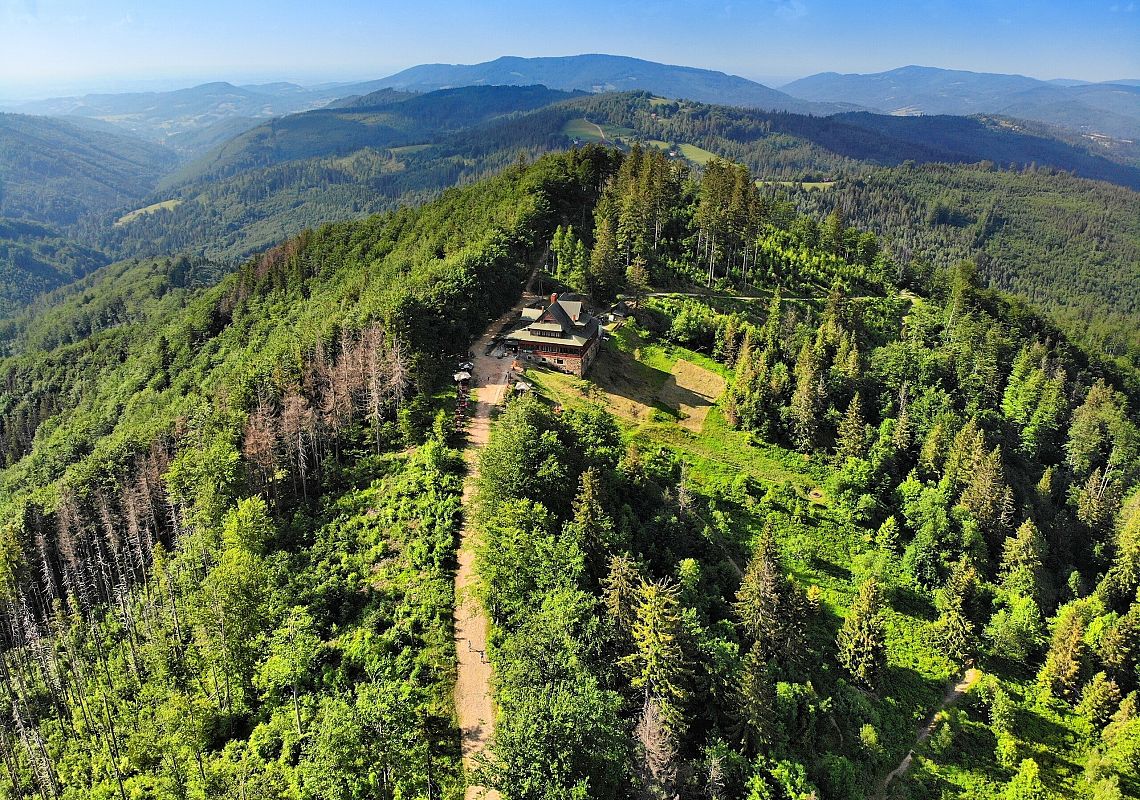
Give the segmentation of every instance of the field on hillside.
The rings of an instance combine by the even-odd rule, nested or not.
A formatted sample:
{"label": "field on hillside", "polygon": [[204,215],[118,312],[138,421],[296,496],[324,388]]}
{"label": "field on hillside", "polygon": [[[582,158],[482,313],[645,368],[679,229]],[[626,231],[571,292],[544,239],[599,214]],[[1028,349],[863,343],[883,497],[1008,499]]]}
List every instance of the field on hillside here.
{"label": "field on hillside", "polygon": [[184,201],[181,199],[172,199],[164,201],[158,202],[130,212],[118,218],[114,223],[114,227],[119,227],[129,223],[137,218],[163,210],[172,210],[180,205]]}
{"label": "field on hillside", "polygon": [[612,142],[616,140],[636,135],[636,131],[630,128],[607,124],[599,124],[591,122],[583,118],[569,120],[562,128],[562,134],[589,143]]}
{"label": "field on hillside", "polygon": [[782,180],[758,180],[756,185],[763,186],[772,186],[797,187],[806,190],[819,190],[832,188],[836,181],[806,181],[802,182]]}
{"label": "field on hillside", "polygon": [[[710,160],[717,157],[715,153],[695,145],[684,143],[680,143],[678,148],[681,155],[688,160],[697,164],[703,166]],[[663,150],[668,151],[670,146],[666,141],[655,139],[648,139],[646,143]]]}

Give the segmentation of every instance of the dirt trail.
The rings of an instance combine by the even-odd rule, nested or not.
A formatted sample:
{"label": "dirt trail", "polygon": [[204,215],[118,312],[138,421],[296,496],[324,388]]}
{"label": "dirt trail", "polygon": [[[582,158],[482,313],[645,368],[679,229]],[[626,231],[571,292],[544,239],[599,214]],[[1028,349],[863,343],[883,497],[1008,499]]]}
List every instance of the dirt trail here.
{"label": "dirt trail", "polygon": [[[476,765],[476,758],[493,739],[495,711],[491,691],[491,666],[486,656],[488,627],[487,616],[475,593],[474,553],[477,546],[477,532],[467,518],[461,531],[455,586],[454,624],[457,659],[455,702],[458,725],[461,731],[464,766],[469,776]],[[492,409],[504,400],[512,359],[495,357],[487,354],[492,338],[516,320],[522,308],[536,297],[527,290],[514,308],[490,326],[473,348],[472,382],[476,399],[468,425],[468,443],[464,453],[468,471],[462,497],[464,510],[469,509],[473,500],[477,478],[478,453],[489,440]],[[498,800],[499,793],[481,786],[471,785],[466,788],[465,800]]]}
{"label": "dirt trail", "polygon": [[974,667],[966,670],[961,680],[949,687],[939,708],[919,731],[914,745],[897,767],[888,774],[882,782],[876,797],[881,800],[886,797],[886,793],[889,786],[894,780],[903,776],[909,771],[913,760],[914,750],[931,737],[937,727],[941,711],[956,704],[960,699],[981,678],[981,672]]}

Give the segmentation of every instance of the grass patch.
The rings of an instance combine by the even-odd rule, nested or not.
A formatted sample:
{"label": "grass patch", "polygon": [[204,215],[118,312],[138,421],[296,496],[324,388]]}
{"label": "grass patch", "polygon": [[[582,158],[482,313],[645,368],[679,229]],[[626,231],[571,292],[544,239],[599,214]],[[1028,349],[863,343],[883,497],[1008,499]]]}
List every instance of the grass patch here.
{"label": "grass patch", "polygon": [[410,145],[388,148],[390,153],[395,156],[414,154],[430,149],[433,145],[429,144],[418,144],[416,145]]}
{"label": "grass patch", "polygon": [[772,186],[776,185],[780,186],[789,187],[797,186],[803,189],[812,190],[823,190],[831,188],[835,183],[835,181],[806,181],[802,182],[781,180],[757,180],[757,185],[762,186]]}
{"label": "grass patch", "polygon": [[566,136],[588,142],[601,142],[606,141],[611,142],[636,135],[636,131],[630,128],[614,125],[593,123],[583,118],[569,120],[562,128],[562,133]]}
{"label": "grass patch", "polygon": [[[703,166],[710,160],[719,157],[714,153],[704,149],[695,145],[686,143],[678,145],[681,156],[694,163]],[[671,149],[670,144],[662,140],[649,139],[645,143],[662,150],[668,151]]]}
{"label": "grass patch", "polygon": [[143,216],[165,210],[172,210],[182,203],[183,199],[173,199],[165,201],[159,202],[130,212],[117,219],[114,223],[114,227],[120,227],[129,223],[134,220]]}
{"label": "grass patch", "polygon": [[817,506],[826,507],[830,502],[819,483],[810,473],[803,457],[776,446],[757,442],[751,434],[731,428],[716,402],[724,390],[729,371],[708,356],[683,348],[650,341],[633,325],[627,323],[613,332],[586,379],[529,366],[525,377],[546,398],[567,408],[601,404],[614,414],[631,442],[648,451],[664,447],[681,453],[690,466],[690,476],[699,486],[731,481],[744,474],[769,485],[791,484],[797,492]]}
{"label": "grass patch", "polygon": [[722,376],[684,359],[677,359],[663,386],[658,390],[657,398],[667,406],[678,410],[681,426],[697,434],[702,430],[707,415],[713,404],[723,393],[726,387],[726,381]]}

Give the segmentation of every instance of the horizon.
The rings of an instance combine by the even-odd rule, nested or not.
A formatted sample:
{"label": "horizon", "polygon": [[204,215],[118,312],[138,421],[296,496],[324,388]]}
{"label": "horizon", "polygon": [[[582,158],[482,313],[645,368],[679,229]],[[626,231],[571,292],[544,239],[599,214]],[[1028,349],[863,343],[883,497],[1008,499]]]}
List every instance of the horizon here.
{"label": "horizon", "polygon": [[[566,58],[591,55],[626,57],[647,61],[652,59],[621,53],[582,52],[539,56],[516,56],[509,52],[477,62],[445,62],[427,61],[411,64],[382,67],[375,73],[366,73],[339,71],[299,73],[267,71],[247,71],[232,73],[191,73],[150,78],[95,76],[78,81],[41,84],[25,84],[23,89],[0,84],[0,104],[19,104],[59,98],[104,94],[158,93],[182,90],[213,83],[226,83],[241,87],[253,87],[278,83],[290,83],[307,89],[330,85],[347,85],[383,79],[414,67],[431,64],[468,66],[511,57],[528,58]],[[673,62],[654,62],[680,67],[708,70],[744,78],[778,90],[799,79],[819,74],[877,74],[824,69],[809,73],[784,75],[774,74],[751,75],[720,70],[699,64],[684,64]],[[1018,75],[1046,82],[1071,80],[1092,83],[1109,83],[1140,80],[1140,76],[1120,75],[1113,79],[1095,81],[1068,75],[1034,75],[1023,72],[989,73],[991,74]],[[881,73],[914,67],[928,69],[981,73],[986,71],[929,64],[908,63],[877,71]]]}
{"label": "horizon", "polygon": [[[540,57],[604,52],[737,75],[776,88],[795,79],[820,72],[877,73],[909,65],[931,65],[946,69],[1099,82],[1140,78],[1140,19],[1135,0],[1036,4],[1032,9],[1009,9],[989,0],[977,0],[951,5],[941,0],[919,7],[896,0],[874,6],[842,4],[839,0],[770,0],[746,6],[668,0],[650,5],[585,0],[568,14],[565,7],[542,0],[530,4],[515,0],[491,13],[453,0],[431,0],[414,8],[388,3],[373,6],[354,0],[322,9],[318,21],[311,9],[298,3],[269,4],[259,0],[236,8],[210,0],[191,8],[145,6],[134,0],[111,0],[96,13],[78,0],[0,0],[0,98],[27,100],[98,92],[159,91],[221,80],[237,84],[287,81],[304,85],[377,79],[423,63],[476,64],[507,55]],[[560,54],[545,44],[552,24],[558,25]]]}

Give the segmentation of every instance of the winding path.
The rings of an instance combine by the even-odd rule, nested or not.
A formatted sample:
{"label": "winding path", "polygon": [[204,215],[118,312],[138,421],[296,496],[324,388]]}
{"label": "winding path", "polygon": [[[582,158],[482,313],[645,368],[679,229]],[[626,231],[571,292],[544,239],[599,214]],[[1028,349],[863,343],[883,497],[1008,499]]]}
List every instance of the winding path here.
{"label": "winding path", "polygon": [[[471,777],[479,756],[493,739],[495,712],[491,689],[492,668],[487,656],[488,618],[476,594],[477,578],[474,567],[475,554],[478,544],[478,534],[469,513],[465,513],[465,520],[461,531],[455,585],[454,631],[457,656],[457,673],[454,698],[458,725],[462,736],[462,752],[465,770]],[[468,470],[462,497],[463,509],[469,510],[474,499],[478,474],[478,452],[489,442],[492,409],[504,401],[512,360],[487,354],[493,337],[517,319],[522,308],[535,298],[528,287],[515,307],[491,325],[473,347],[472,383],[476,399],[468,426],[468,440],[464,455]],[[498,791],[477,785],[468,785],[464,800],[499,800]]]}
{"label": "winding path", "polygon": [[981,672],[974,667],[966,670],[961,680],[948,688],[941,704],[923,727],[919,731],[913,746],[897,767],[885,776],[876,795],[879,800],[885,798],[888,787],[894,780],[903,776],[908,772],[912,764],[915,749],[931,737],[936,729],[939,721],[939,713],[943,710],[956,704],[964,694],[977,683],[981,676]]}

